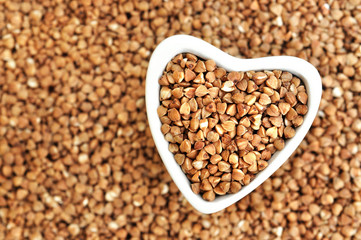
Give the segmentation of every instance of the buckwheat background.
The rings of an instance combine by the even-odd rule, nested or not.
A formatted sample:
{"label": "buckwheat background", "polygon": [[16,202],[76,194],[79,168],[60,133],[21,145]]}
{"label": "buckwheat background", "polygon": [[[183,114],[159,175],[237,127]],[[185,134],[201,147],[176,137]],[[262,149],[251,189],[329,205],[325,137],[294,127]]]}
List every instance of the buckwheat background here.
{"label": "buckwheat background", "polygon": [[[340,1],[249,1],[166,1],[156,0],[139,2],[98,0],[66,1],[21,1],[0,0],[0,239],[115,239],[119,238],[150,239],[328,239],[361,239],[361,148],[360,144],[361,116],[361,15],[360,0]],[[323,85],[323,97],[319,112],[309,133],[291,159],[257,190],[239,202],[216,214],[203,215],[195,211],[181,195],[164,168],[155,148],[147,123],[144,98],[145,76],[150,55],[159,42],[169,36],[182,33],[202,38],[232,55],[245,58],[279,55],[297,56],[311,62],[321,73]]]}

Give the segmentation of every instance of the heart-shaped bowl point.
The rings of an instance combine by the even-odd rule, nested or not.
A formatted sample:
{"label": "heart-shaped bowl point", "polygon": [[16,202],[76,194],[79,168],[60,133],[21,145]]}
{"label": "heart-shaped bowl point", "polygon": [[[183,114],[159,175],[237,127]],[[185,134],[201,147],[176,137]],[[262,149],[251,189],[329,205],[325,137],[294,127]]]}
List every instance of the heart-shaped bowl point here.
{"label": "heart-shaped bowl point", "polygon": [[[286,56],[269,57],[254,59],[241,59],[231,56],[201,39],[185,35],[176,35],[168,38],[161,42],[154,51],[151,57],[148,68],[146,80],[146,103],[148,119],[153,138],[163,162],[176,185],[191,205],[199,211],[206,214],[217,212],[227,207],[241,199],[252,191],[261,184],[275,172],[289,157],[295,150],[301,142],[310,128],[317,113],[321,98],[322,90],[321,78],[317,70],[308,62],[299,58]],[[294,137],[286,141],[284,149],[275,152],[270,160],[268,160],[268,166],[257,174],[255,178],[247,185],[242,187],[239,192],[216,197],[214,201],[206,201],[199,194],[195,194],[191,188],[190,182],[176,161],[173,154],[168,149],[169,145],[161,131],[161,122],[157,113],[157,110],[160,105],[160,86],[158,82],[164,72],[167,65],[174,57],[181,53],[190,53],[206,60],[210,59],[214,60],[217,66],[223,68],[228,72],[234,71],[238,72],[271,70],[280,70],[289,72],[300,78],[305,86],[308,97],[308,111],[303,120],[303,124],[297,128]]]}

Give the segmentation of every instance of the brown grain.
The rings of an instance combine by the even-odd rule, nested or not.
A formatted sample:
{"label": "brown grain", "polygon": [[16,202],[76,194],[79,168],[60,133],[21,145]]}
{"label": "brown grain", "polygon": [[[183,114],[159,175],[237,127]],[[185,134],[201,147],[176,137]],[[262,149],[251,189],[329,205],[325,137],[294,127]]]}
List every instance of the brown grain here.
{"label": "brown grain", "polygon": [[[359,150],[361,125],[359,120],[360,102],[360,1],[219,1],[70,1],[1,1],[0,80],[0,179],[0,239],[201,239],[360,239],[360,177]],[[147,124],[144,102],[145,77],[151,52],[165,38],[175,34],[189,34],[203,39],[231,55],[244,58],[284,55],[301,57],[315,66],[322,77],[323,93],[319,113],[305,139],[286,164],[251,194],[221,212],[209,215],[201,215],[191,207],[171,180],[158,155]],[[108,162],[112,174],[99,177],[97,166]],[[145,197],[143,205],[136,208],[132,199],[138,193]],[[333,196],[333,204],[322,205],[321,196],[326,193]],[[87,186],[86,191],[80,195],[73,190],[78,181]],[[223,69],[215,69],[214,76],[215,83],[227,73]],[[89,154],[89,162],[80,165],[78,158],[81,153]],[[30,193],[23,199],[17,199],[16,194],[22,188]],[[242,185],[231,181],[230,191],[238,192]],[[284,73],[278,77],[292,83],[292,74]],[[103,126],[103,132],[97,135],[93,133],[96,124]],[[36,200],[43,202],[44,208],[32,209]],[[104,198],[107,192],[115,195],[110,203]],[[272,89],[265,87],[262,92],[271,96]],[[190,61],[187,67],[192,70],[192,61],[198,61],[187,56]],[[191,88],[187,95],[195,97]],[[244,81],[235,86],[240,90]],[[53,145],[57,150],[49,152]],[[162,79],[168,86],[170,81]]]}

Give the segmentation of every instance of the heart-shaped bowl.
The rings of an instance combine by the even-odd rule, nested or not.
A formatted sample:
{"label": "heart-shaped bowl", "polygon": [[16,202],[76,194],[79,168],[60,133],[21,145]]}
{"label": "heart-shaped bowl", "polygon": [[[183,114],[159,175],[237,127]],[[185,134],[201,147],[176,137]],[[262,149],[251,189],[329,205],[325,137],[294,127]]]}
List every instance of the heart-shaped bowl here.
{"label": "heart-shaped bowl", "polygon": [[[231,56],[208,43],[195,37],[184,35],[176,35],[163,40],[154,51],[151,57],[148,68],[146,79],[146,104],[148,120],[152,135],[162,160],[174,182],[191,205],[200,212],[207,214],[213,213],[221,210],[227,207],[241,199],[251,192],[273,174],[290,156],[295,150],[301,142],[310,128],[317,113],[321,98],[322,92],[321,78],[316,68],[306,61],[299,58],[287,56],[281,56],[267,57],[255,59],[241,59]],[[304,121],[302,125],[296,129],[296,133],[294,137],[286,141],[284,149],[273,154],[272,158],[268,162],[268,166],[256,175],[249,185],[243,186],[241,190],[234,194],[227,194],[223,196],[217,196],[215,200],[211,202],[204,200],[201,196],[194,193],[191,189],[190,182],[175,160],[173,155],[168,149],[169,144],[165,139],[161,131],[161,122],[157,114],[157,109],[160,104],[160,86],[158,81],[163,73],[168,62],[179,53],[191,53],[206,60],[213,59],[216,63],[218,67],[223,67],[226,71],[275,70],[281,70],[290,72],[300,78],[303,82],[306,88],[308,95],[308,112],[304,117]]]}

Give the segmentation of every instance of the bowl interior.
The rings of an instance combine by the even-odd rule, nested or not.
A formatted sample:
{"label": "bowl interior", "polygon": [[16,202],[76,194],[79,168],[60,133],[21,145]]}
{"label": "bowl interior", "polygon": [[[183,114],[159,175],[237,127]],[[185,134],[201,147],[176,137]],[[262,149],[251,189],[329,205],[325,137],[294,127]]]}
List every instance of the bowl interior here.
{"label": "bowl interior", "polygon": [[[310,128],[317,113],[321,98],[322,90],[321,79],[317,70],[309,63],[299,58],[286,56],[269,57],[254,59],[240,59],[229,55],[217,48],[204,41],[197,38],[185,35],[178,35],[166,39],[160,43],[153,53],[149,63],[146,80],[146,100],[147,114],[151,132],[159,153],[169,173],[179,189],[191,205],[199,211],[203,213],[213,213],[221,210],[241,199],[252,191],[262,183],[276,171],[290,156],[301,142]],[[263,170],[251,181],[249,185],[243,187],[238,193],[221,196],[217,196],[215,200],[211,202],[203,200],[201,196],[193,193],[191,189],[189,181],[175,160],[173,155],[168,149],[168,144],[160,130],[161,123],[157,114],[157,109],[160,104],[159,94],[160,88],[158,81],[162,74],[167,64],[176,54],[190,52],[204,59],[212,59],[216,62],[217,66],[222,67],[228,71],[270,70],[275,70],[275,69],[287,71],[299,77],[305,85],[308,95],[308,112],[304,117],[304,121],[302,125],[296,129],[296,135],[291,139],[287,140],[284,149],[273,154],[272,158],[268,161],[269,165]]]}

